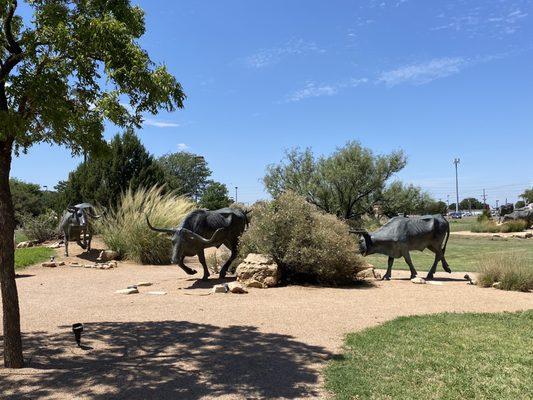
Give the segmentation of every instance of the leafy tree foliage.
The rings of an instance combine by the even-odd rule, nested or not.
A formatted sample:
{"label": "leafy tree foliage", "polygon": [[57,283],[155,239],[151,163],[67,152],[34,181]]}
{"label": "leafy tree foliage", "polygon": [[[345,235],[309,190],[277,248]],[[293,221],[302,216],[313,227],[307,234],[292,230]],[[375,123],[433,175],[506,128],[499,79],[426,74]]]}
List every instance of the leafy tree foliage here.
{"label": "leafy tree foliage", "polygon": [[523,198],[525,202],[526,203],[528,204],[533,203],[533,187],[530,189],[526,189],[519,197]]}
{"label": "leafy tree foliage", "polygon": [[474,210],[478,210],[483,209],[483,203],[477,199],[475,198],[464,198],[459,204],[459,208],[462,210],[470,210],[470,209]]}
{"label": "leafy tree foliage", "polygon": [[199,206],[210,210],[214,210],[222,208],[227,207],[232,203],[232,199],[229,198],[229,194],[228,189],[225,184],[217,182],[211,182],[205,189],[199,202]]}
{"label": "leafy tree foliage", "polygon": [[401,214],[407,215],[418,214],[425,214],[428,208],[429,204],[433,201],[427,192],[423,192],[421,188],[413,185],[405,185],[401,182],[395,181],[386,188],[381,195],[381,208],[384,215],[391,217]]}
{"label": "leafy tree foliage", "polygon": [[522,200],[520,200],[515,203],[515,208],[522,208],[526,206],[526,203]]}
{"label": "leafy tree foliage", "polygon": [[209,178],[212,172],[208,167],[207,163],[203,157],[189,152],[182,151],[165,155],[159,159],[159,163],[164,172],[166,181],[169,188],[179,194],[190,196],[196,200],[200,198],[209,183]]}
{"label": "leafy tree foliage", "polygon": [[31,145],[42,142],[67,146],[76,154],[101,152],[107,147],[102,135],[105,120],[119,126],[141,125],[143,113],[156,114],[161,108],[170,111],[183,106],[184,94],[180,85],[164,66],[155,65],[137,42],[145,31],[144,14],[141,8],[131,5],[129,0],[108,1],[104,0],[31,0],[26,3],[34,15],[25,21],[17,14],[17,0],[1,0],[0,5],[0,17],[2,21],[0,32],[0,273],[3,311],[4,361],[6,367],[22,367],[23,363],[18,299],[14,268],[14,213],[9,183],[12,154],[26,151]]}
{"label": "leafy tree foliage", "polygon": [[108,156],[104,157],[89,157],[87,161],[79,165],[75,171],[71,172],[67,181],[59,184],[58,188],[61,198],[63,209],[69,204],[74,204],[87,201],[96,204],[115,207],[122,195],[129,187],[134,191],[140,188],[150,188],[156,185],[161,186],[165,184],[165,180],[163,171],[157,162],[147,151],[138,138],[131,130],[127,130],[122,136],[118,134],[112,139]]}
{"label": "leafy tree foliage", "polygon": [[274,198],[286,191],[290,190],[307,197],[309,201],[325,211],[334,214],[343,219],[357,219],[365,213],[370,211],[373,203],[378,200],[387,182],[393,174],[401,170],[406,165],[406,158],[402,151],[396,151],[386,155],[376,155],[370,150],[362,146],[357,142],[350,142],[328,157],[315,158],[309,149],[302,151],[295,149],[288,153],[284,162],[269,166],[264,181],[265,187]]}
{"label": "leafy tree foliage", "polygon": [[425,207],[422,213],[420,214],[429,214],[431,215],[435,214],[439,214],[446,215],[448,210],[447,206],[445,202],[441,201],[430,200],[426,205],[425,203]]}
{"label": "leafy tree foliage", "polygon": [[28,183],[13,178],[9,181],[13,204],[15,211],[15,220],[17,225],[21,224],[23,216],[36,216],[40,214],[44,211],[43,206],[43,194],[38,184]]}

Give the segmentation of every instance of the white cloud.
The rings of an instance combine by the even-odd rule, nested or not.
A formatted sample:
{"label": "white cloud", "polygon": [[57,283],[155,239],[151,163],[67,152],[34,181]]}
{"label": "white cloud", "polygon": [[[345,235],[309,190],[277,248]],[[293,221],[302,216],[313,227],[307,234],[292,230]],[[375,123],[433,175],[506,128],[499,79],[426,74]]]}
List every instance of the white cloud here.
{"label": "white cloud", "polygon": [[150,118],[146,118],[143,125],[148,126],[150,126],[160,128],[176,128],[182,126],[178,123],[172,122],[168,122],[156,120]]}
{"label": "white cloud", "polygon": [[177,146],[180,151],[183,151],[189,149],[189,146],[187,144],[183,143],[178,143],[178,145]]}
{"label": "white cloud", "polygon": [[443,58],[436,58],[426,62],[404,66],[388,71],[383,72],[377,77],[377,82],[386,84],[388,86],[393,86],[404,83],[410,83],[419,85],[427,83],[437,79],[446,77],[457,73],[470,63],[466,59],[459,57],[445,57]]}
{"label": "white cloud", "polygon": [[291,40],[282,46],[268,49],[264,49],[256,53],[245,58],[244,61],[245,65],[251,68],[263,68],[278,63],[283,57],[294,55],[299,55],[307,53],[324,53],[325,51],[312,42],[307,42],[301,39],[296,40]]}
{"label": "white cloud", "polygon": [[328,96],[336,95],[339,91],[345,88],[351,88],[356,87],[368,81],[366,78],[357,79],[353,78],[343,82],[332,84],[318,84],[312,81],[308,82],[303,88],[299,89],[287,96],[284,102],[297,102],[308,98]]}

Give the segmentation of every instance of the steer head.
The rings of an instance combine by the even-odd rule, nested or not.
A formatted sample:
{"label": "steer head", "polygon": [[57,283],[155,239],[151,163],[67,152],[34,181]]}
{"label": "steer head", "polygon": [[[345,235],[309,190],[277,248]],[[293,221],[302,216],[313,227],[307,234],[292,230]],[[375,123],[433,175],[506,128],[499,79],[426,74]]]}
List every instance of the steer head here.
{"label": "steer head", "polygon": [[373,248],[372,244],[372,240],[370,235],[367,230],[360,229],[356,229],[358,230],[350,230],[349,232],[354,234],[358,234],[361,235],[359,242],[360,253],[364,256],[368,255],[373,253],[372,248]]}
{"label": "steer head", "polygon": [[154,231],[165,233],[171,235],[172,249],[172,256],[171,261],[173,264],[177,264],[186,256],[191,256],[195,255],[203,249],[220,245],[222,243],[224,235],[224,229],[217,229],[209,240],[185,228],[158,228],[151,225],[147,215],[146,217],[146,221],[149,228]]}
{"label": "steer head", "polygon": [[89,218],[97,219],[101,217],[95,213],[93,206],[87,203],[84,203],[79,205],[73,206],[69,205],[67,208],[67,211],[72,214],[77,224],[81,227],[86,227],[89,222]]}

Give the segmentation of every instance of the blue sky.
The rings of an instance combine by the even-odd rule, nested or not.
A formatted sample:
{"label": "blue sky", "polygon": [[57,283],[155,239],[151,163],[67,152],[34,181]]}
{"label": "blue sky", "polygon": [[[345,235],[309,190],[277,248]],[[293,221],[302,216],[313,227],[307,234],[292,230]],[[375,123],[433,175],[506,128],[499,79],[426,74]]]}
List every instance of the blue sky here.
{"label": "blue sky", "polygon": [[[328,154],[349,140],[357,140],[379,154],[402,148],[410,161],[397,178],[421,186],[439,199],[455,196],[453,157],[460,157],[460,197],[479,197],[485,187],[489,202],[513,200],[528,186],[533,186],[533,1],[428,1],[424,0],[362,1],[284,0],[252,1],[248,0],[204,1],[136,1],[145,10],[147,32],[140,42],[155,61],[166,65],[182,84],[188,96],[184,110],[148,118],[138,134],[149,151],[156,156],[183,149],[204,155],[214,173],[214,178],[239,189],[239,200],[249,202],[266,197],[261,181],[266,165],[280,161],[286,148],[311,146],[317,154]],[[65,149],[42,145],[33,147],[28,154],[14,160],[12,176],[52,187],[80,162]],[[108,125],[107,138],[118,132],[117,128]]]}

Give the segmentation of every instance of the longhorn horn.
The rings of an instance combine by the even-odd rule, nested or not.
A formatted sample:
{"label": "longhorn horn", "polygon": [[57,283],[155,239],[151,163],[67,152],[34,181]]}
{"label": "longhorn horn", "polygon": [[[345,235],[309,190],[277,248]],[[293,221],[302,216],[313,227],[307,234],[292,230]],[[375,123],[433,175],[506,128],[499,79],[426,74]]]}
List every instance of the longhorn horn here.
{"label": "longhorn horn", "polygon": [[185,228],[183,228],[183,231],[185,231],[189,234],[196,240],[207,246],[213,244],[224,230],[223,228],[220,228],[215,231],[210,239],[207,239],[196,233]]}
{"label": "longhorn horn", "polygon": [[356,234],[360,234],[365,235],[363,234],[368,234],[368,231],[364,229],[351,229],[350,228],[349,233]]}
{"label": "longhorn horn", "polygon": [[149,215],[145,215],[147,224],[150,229],[157,232],[161,232],[169,234],[173,234],[177,231],[175,229],[165,228],[159,228],[153,227],[150,223],[148,216]]}

